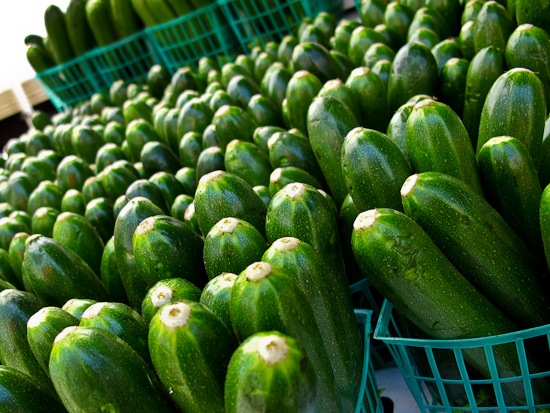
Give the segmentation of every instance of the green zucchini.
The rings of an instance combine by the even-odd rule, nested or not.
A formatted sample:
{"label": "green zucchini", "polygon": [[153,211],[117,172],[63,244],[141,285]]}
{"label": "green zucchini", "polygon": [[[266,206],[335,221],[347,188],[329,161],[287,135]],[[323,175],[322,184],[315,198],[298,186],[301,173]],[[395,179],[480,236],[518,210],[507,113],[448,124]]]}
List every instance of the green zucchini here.
{"label": "green zucchini", "polygon": [[543,85],[538,76],[529,69],[521,68],[512,68],[498,77],[488,92],[481,114],[476,154],[488,140],[496,136],[511,136],[521,141],[528,149],[537,169],[540,163],[543,134],[547,111]]}
{"label": "green zucchini", "polygon": [[15,280],[11,283],[20,289],[23,285],[22,271],[22,267],[25,249],[25,243],[26,239],[31,235],[26,232],[17,232],[13,237],[9,245],[8,253],[10,265],[15,275]]}
{"label": "green zucchini", "polygon": [[231,217],[225,217],[215,224],[205,236],[203,253],[206,272],[210,280],[217,276],[223,272],[234,273],[239,273],[252,263],[260,259],[266,248],[266,242],[262,234],[252,225],[244,220]]}
{"label": "green zucchini", "polygon": [[212,146],[202,150],[197,161],[197,166],[195,169],[195,173],[197,182],[205,175],[211,172],[218,170],[225,170],[225,157],[224,152],[221,147],[216,146]]}
{"label": "green zucchini", "polygon": [[95,47],[95,40],[86,16],[86,6],[87,0],[70,0],[67,6],[65,17],[68,37],[76,56],[80,56]]}
{"label": "green zucchini", "polygon": [[49,369],[56,390],[66,409],[71,413],[100,411],[106,407],[120,413],[141,411],[156,412],[176,412],[166,396],[152,368],[124,341],[110,332],[97,328],[75,326],[66,328],[56,337],[50,359]]}
{"label": "green zucchini", "polygon": [[194,196],[197,184],[196,172],[196,168],[183,167],[176,172],[175,176],[178,181],[182,184],[183,189],[183,193],[190,196]]}
{"label": "green zucchini", "polygon": [[85,219],[90,223],[101,239],[103,243],[107,242],[108,240],[113,234],[115,222],[114,207],[114,202],[108,198],[102,197],[91,200],[87,205],[84,214]]}
{"label": "green zucchini", "polygon": [[202,134],[198,132],[193,131],[189,131],[183,135],[179,143],[179,148],[178,148],[180,163],[184,167],[196,168],[199,156],[203,149],[202,142]]}
{"label": "green zucchini", "polygon": [[109,0],[109,3],[113,25],[116,34],[119,39],[123,39],[136,33],[142,28],[138,17],[130,1],[126,0]]}
{"label": "green zucchini", "polygon": [[433,55],[428,47],[418,42],[404,44],[397,52],[393,62],[388,81],[388,101],[390,113],[395,111],[411,97],[420,94],[435,95],[437,86],[437,63]]}
{"label": "green zucchini", "polygon": [[270,99],[259,93],[251,97],[245,110],[255,118],[257,126],[276,125],[283,125],[280,108],[275,107],[275,105]]}
{"label": "green zucchini", "polygon": [[[296,182],[307,184],[320,190],[324,187],[310,174],[310,173],[300,168],[292,166],[287,166],[285,167],[279,167],[273,170],[270,176],[270,181],[268,189],[270,199],[287,185]],[[268,202],[267,206],[269,206]]]}
{"label": "green zucchini", "polygon": [[230,331],[233,331],[230,315],[230,304],[231,290],[238,276],[233,273],[223,272],[214,277],[209,281],[201,292],[199,302],[205,307],[219,317]]}
{"label": "green zucchini", "polygon": [[294,72],[305,71],[314,75],[323,83],[329,80],[343,77],[343,74],[332,56],[326,47],[319,43],[308,41],[310,42],[301,42],[294,48],[292,56],[292,68]]}
{"label": "green zucchini", "polygon": [[477,149],[477,141],[481,114],[486,97],[492,85],[505,71],[504,53],[499,49],[491,46],[479,50],[471,60],[466,77],[466,85],[462,119],[465,127],[470,137],[473,147]]}
{"label": "green zucchini", "polygon": [[146,322],[149,324],[153,317],[162,306],[184,300],[199,301],[201,294],[201,290],[191,282],[183,278],[168,278],[159,281],[152,287],[148,291],[143,301],[141,309],[141,313]]}
{"label": "green zucchini", "polygon": [[547,109],[550,107],[550,38],[549,34],[539,27],[529,24],[524,24],[517,27],[512,33],[508,39],[505,52],[506,59],[506,63],[509,68],[518,67],[523,67],[531,70],[537,74],[544,85]]}
{"label": "green zucchini", "polygon": [[293,337],[308,355],[316,380],[316,392],[318,396],[318,408],[324,412],[332,412],[341,411],[341,395],[337,393],[336,382],[328,356],[329,344],[322,341],[319,329],[316,323],[313,309],[306,298],[304,292],[285,270],[265,262],[256,262],[247,267],[238,277],[231,291],[230,306],[230,311],[232,323],[237,338],[241,342],[259,332],[275,330]]}
{"label": "green zucchini", "polygon": [[57,185],[48,180],[43,180],[38,185],[30,194],[28,199],[27,212],[32,216],[39,207],[48,206],[60,210],[63,196],[63,193]]}
{"label": "green zucchini", "polygon": [[138,179],[129,185],[126,191],[125,197],[129,200],[133,199],[137,197],[142,197],[146,198],[151,201],[154,205],[166,212],[168,211],[168,206],[160,189],[158,186],[149,180],[145,179]]}
{"label": "green zucchini", "polygon": [[361,23],[366,27],[374,27],[384,21],[384,13],[389,1],[385,0],[365,0],[360,3],[359,15]]}
{"label": "green zucchini", "polygon": [[441,71],[440,76],[439,88],[441,97],[441,101],[448,104],[462,120],[463,114],[467,74],[470,64],[468,60],[461,58],[451,58],[446,62]]}
{"label": "green zucchini", "polygon": [[56,5],[51,4],[47,7],[44,13],[44,20],[48,41],[49,44],[53,53],[53,58],[57,64],[61,64],[71,60],[74,56],[74,52],[70,42],[69,35],[67,30],[66,17],[65,13]]}
{"label": "green zucchini", "polygon": [[425,99],[415,105],[406,123],[406,142],[408,155],[412,168],[415,172],[421,172],[434,171],[444,173],[460,179],[476,192],[482,195],[482,190],[474,152],[468,135],[458,115],[446,104],[430,99]]}
{"label": "green zucchini", "polygon": [[534,25],[544,30],[548,33],[550,33],[550,20],[549,16],[550,10],[550,3],[546,0],[538,0],[534,1],[524,0],[515,0],[515,14],[518,25],[529,23]]}
{"label": "green zucchini", "polygon": [[147,345],[148,325],[138,312],[130,307],[126,304],[115,302],[97,302],[88,307],[83,313],[79,325],[83,327],[95,328],[107,331],[122,339],[136,351],[144,361],[150,362],[149,350]]}
{"label": "green zucchini", "polygon": [[77,318],[80,322],[81,317],[83,313],[88,307],[97,302],[97,301],[90,299],[85,299],[71,298],[67,302],[63,304],[62,309],[66,311],[70,314]]}
{"label": "green zucchini", "polygon": [[133,120],[127,125],[125,135],[126,142],[128,142],[128,146],[131,154],[131,160],[135,162],[140,160],[141,152],[145,144],[150,141],[161,141],[160,137],[154,128],[152,124],[144,119],[141,118]]}
{"label": "green zucchini", "polygon": [[[369,276],[369,281],[405,316],[431,338],[446,340],[453,339],[481,338],[516,331],[517,327],[501,312],[455,268],[421,226],[406,215],[394,210],[381,208],[362,212],[355,221],[352,238],[353,252],[363,272]],[[518,374],[519,367],[516,346],[512,344],[494,347],[494,356],[499,367],[499,377],[506,377]],[[484,350],[480,347],[463,350],[463,355],[466,361],[487,378],[490,374]],[[512,402],[524,397],[523,385],[516,382],[506,382],[502,390],[513,398]]]}
{"label": "green zucchini", "polygon": [[47,375],[34,355],[28,342],[27,329],[27,321],[38,311],[44,307],[44,302],[32,293],[9,289],[0,292],[0,361],[3,366],[13,368],[34,378],[41,388],[53,396],[55,393],[52,384]]}
{"label": "green zucchini", "polygon": [[216,128],[217,140],[220,148],[224,150],[228,143],[237,137],[241,140],[246,141],[252,141],[252,136],[257,126],[256,121],[253,116],[240,107],[231,105],[226,105],[219,108],[214,114],[212,121]]}
{"label": "green zucchini", "polygon": [[[425,172],[410,176],[403,186],[401,192],[405,213],[417,222],[428,234],[459,271],[503,312],[521,327],[533,327],[548,323],[549,317],[550,300],[541,286],[541,265],[524,243],[514,232],[498,212],[481,196],[474,192],[468,185],[454,177],[438,172]],[[495,289],[495,284],[501,287]]]}
{"label": "green zucchini", "polygon": [[116,259],[114,240],[114,236],[111,236],[105,244],[101,258],[100,267],[100,277],[107,290],[115,302],[127,303],[128,299],[126,295],[118,267]]}
{"label": "green zucchini", "polygon": [[32,234],[40,234],[46,237],[52,238],[53,234],[53,227],[57,218],[61,211],[51,207],[39,207],[32,216],[31,228]]}
{"label": "green zucchini", "polygon": [[515,25],[510,15],[505,7],[495,1],[488,1],[481,8],[475,20],[474,46],[476,53],[486,47],[492,46],[498,48],[504,53],[508,39],[514,30]]}
{"label": "green zucchini", "polygon": [[322,83],[317,76],[307,71],[296,71],[293,75],[288,84],[285,97],[287,107],[289,128],[296,128],[307,134],[307,115],[308,109],[314,99],[322,88]]}
{"label": "green zucchini", "polygon": [[114,143],[111,142],[107,142],[98,149],[94,163],[96,172],[98,173],[105,169],[109,165],[110,165],[119,160],[122,160],[126,158],[126,156],[120,147]]}
{"label": "green zucchini", "polygon": [[180,182],[175,176],[176,175],[164,171],[160,171],[150,176],[149,181],[156,185],[161,191],[162,195],[165,200],[169,210],[173,203],[176,197],[180,194],[184,193],[185,190],[183,186]]}
{"label": "green zucchini", "polygon": [[343,177],[340,162],[342,144],[346,135],[353,129],[359,126],[358,121],[349,107],[339,99],[329,95],[317,97],[311,105],[308,111],[307,120],[307,127],[310,143],[318,163],[329,188],[330,193],[338,207],[341,205],[348,191]]}
{"label": "green zucchini", "polygon": [[479,152],[478,161],[480,175],[487,201],[499,212],[509,225],[535,254],[542,257],[543,252],[539,214],[542,192],[537,172],[530,155],[524,144],[515,138],[502,136],[492,138],[483,145]]}
{"label": "green zucchini", "polygon": [[169,146],[166,145],[161,142],[153,141],[149,141],[143,147],[140,156],[140,161],[142,162],[146,175],[150,176],[159,171],[166,171],[174,174],[182,167],[178,157]]}
{"label": "green zucchini", "polygon": [[377,207],[391,208],[399,210],[403,209],[399,190],[405,181],[412,173],[409,163],[397,145],[385,135],[375,130],[363,128],[355,128],[345,137],[342,147],[341,162],[342,174],[355,204],[360,212]]}
{"label": "green zucchini", "polygon": [[64,413],[66,410],[56,397],[48,393],[37,383],[36,379],[11,367],[0,366],[0,387],[2,394],[2,398],[0,402],[0,410],[11,413],[38,413],[46,411],[53,413]]}
{"label": "green zucchini", "polygon": [[213,117],[213,113],[209,106],[199,98],[191,98],[188,102],[184,104],[179,113],[177,124],[177,135],[180,139],[188,132],[192,131],[202,134],[204,130],[211,122]]}
{"label": "green zucchini", "polygon": [[272,168],[282,168],[291,166],[302,169],[312,175],[319,182],[324,182],[324,178],[308,138],[284,131],[274,133],[269,139],[267,143],[269,154],[269,160]]}
{"label": "green zucchini", "polygon": [[366,67],[358,67],[351,72],[345,83],[351,90],[359,106],[359,111],[360,115],[357,119],[361,125],[367,128],[382,131],[386,130],[389,118],[388,100],[386,88],[381,78],[373,71]]}
{"label": "green zucchini", "polygon": [[258,332],[251,336],[240,345],[230,359],[225,386],[225,412],[232,413],[249,411],[250,406],[258,406],[258,410],[269,411],[277,411],[282,413],[315,411],[317,404],[317,397],[315,393],[315,378],[310,361],[296,341],[291,337],[276,331]]}
{"label": "green zucchini", "polygon": [[148,217],[158,215],[162,215],[163,211],[146,198],[142,197],[137,197],[130,200],[121,210],[116,219],[114,231],[115,243],[115,252],[117,264],[130,305],[134,308],[140,308],[143,298],[147,291],[147,286],[145,280],[138,276],[139,272],[133,252],[133,235],[135,230],[142,220]]}
{"label": "green zucchini", "polygon": [[265,233],[265,225],[266,207],[261,198],[257,195],[249,184],[241,178],[228,172],[219,170],[207,174],[200,178],[195,195],[194,201],[195,217],[199,225],[202,234],[206,235],[215,224],[225,217],[232,217],[242,219],[253,225],[263,236]]}
{"label": "green zucchini", "polygon": [[79,320],[68,312],[58,307],[49,306],[43,307],[31,316],[26,323],[27,339],[30,347],[36,359],[46,374],[50,377],[49,368],[49,360],[55,337],[65,328],[71,326],[75,326],[79,324]]}
{"label": "green zucchini", "polygon": [[277,108],[280,108],[285,97],[287,88],[292,75],[291,71],[288,69],[280,62],[274,62],[268,69],[261,80],[260,89],[262,94],[271,100],[275,104]]}
{"label": "green zucchini", "polygon": [[98,46],[103,47],[115,42],[118,39],[115,28],[113,23],[109,0],[87,0],[86,5],[86,17],[90,28]]}
{"label": "green zucchini", "polygon": [[261,185],[268,185],[269,181],[269,176],[272,170],[269,157],[267,153],[255,144],[251,142],[235,139],[228,143],[226,148],[224,158],[224,167],[225,171],[239,176],[252,186]]}
{"label": "green zucchini", "polygon": [[85,208],[84,200],[80,191],[75,189],[70,189],[65,192],[62,199],[60,210],[62,212],[73,212],[82,215],[84,214]]}
{"label": "green zucchini", "polygon": [[332,276],[323,266],[323,260],[310,244],[290,236],[276,239],[262,256],[262,261],[285,270],[286,274],[292,278],[305,293],[306,298],[314,312],[314,316],[322,339],[330,349],[329,357],[342,405],[342,411],[352,411],[356,402],[357,391],[359,387],[362,367],[362,348],[360,338],[356,326],[352,303],[347,283]]}
{"label": "green zucchini", "polygon": [[135,229],[132,240],[134,259],[138,270],[134,277],[139,279],[146,289],[141,297],[140,305],[147,290],[160,280],[167,278],[181,277],[190,281],[201,288],[206,284],[207,280],[203,259],[203,240],[187,225],[175,218],[165,215],[156,215],[143,219]]}
{"label": "green zucchini", "polygon": [[165,388],[170,389],[170,396],[178,407],[187,412],[211,412],[224,411],[224,382],[230,358],[237,346],[236,340],[231,332],[218,317],[199,303],[187,300],[182,300],[162,307],[151,320],[149,332],[149,346],[154,367]]}
{"label": "green zucchini", "polygon": [[215,125],[211,124],[207,126],[203,132],[202,139],[202,147],[205,148],[213,146],[218,146],[217,135]]}
{"label": "green zucchini", "polygon": [[26,249],[23,262],[23,271],[33,292],[48,304],[61,306],[68,300],[76,297],[107,301],[110,297],[100,280],[83,259],[74,252],[56,241],[43,235],[36,234],[29,237],[26,241]]}
{"label": "green zucchini", "polygon": [[59,164],[57,170],[57,183],[62,192],[65,192],[70,189],[76,189],[80,191],[85,180],[94,174],[88,163],[81,158],[75,155],[68,155],[63,158]]}

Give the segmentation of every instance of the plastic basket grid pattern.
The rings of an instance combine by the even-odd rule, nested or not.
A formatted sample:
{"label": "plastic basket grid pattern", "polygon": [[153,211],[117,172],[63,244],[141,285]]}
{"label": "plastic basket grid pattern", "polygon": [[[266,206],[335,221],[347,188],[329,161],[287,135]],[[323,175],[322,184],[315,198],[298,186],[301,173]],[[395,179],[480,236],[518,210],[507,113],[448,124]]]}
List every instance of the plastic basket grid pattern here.
{"label": "plastic basket grid pattern", "polygon": [[[374,291],[372,290],[372,286],[367,279],[363,279],[354,283],[349,287],[353,302],[354,308],[364,308],[372,310],[371,325],[373,332],[376,325],[381,310],[381,306],[383,302],[383,298]],[[385,344],[378,340],[374,340],[371,336],[370,353],[375,369],[382,369],[396,366],[394,359]]]}
{"label": "plastic basket grid pattern", "polygon": [[148,72],[151,66],[156,63],[160,63],[160,61],[155,61],[155,53],[150,45],[145,32],[141,31],[118,41],[110,45],[94,49],[87,53],[91,60],[93,69],[100,75],[106,85],[110,85],[114,82],[120,79],[124,80],[130,83],[136,82],[141,83],[145,81]]}
{"label": "plastic basket grid pattern", "polygon": [[[374,333],[374,339],[383,341],[389,349],[415,400],[422,412],[507,412],[518,411],[533,412],[550,408],[550,371],[541,369],[537,372],[530,366],[534,359],[550,361],[550,325],[543,326],[495,336],[471,339],[443,340],[408,338],[403,337],[392,312],[393,306],[385,300]],[[512,376],[499,374],[499,367],[494,355],[504,349],[516,352],[518,372]],[[483,377],[466,364],[466,359],[475,351],[477,356],[484,355],[487,364],[490,377]],[[522,400],[507,400],[507,388],[513,388]],[[536,342],[537,350],[533,357],[528,356],[528,347]],[[535,401],[534,393],[536,388],[545,399],[543,403]]]}
{"label": "plastic basket grid pattern", "polygon": [[255,46],[263,46],[270,41],[279,42],[285,35],[294,33],[304,17],[312,15],[308,0],[287,0],[283,1],[269,0],[217,0],[225,17],[230,24],[243,50],[247,53]]}
{"label": "plastic basket grid pattern", "polygon": [[323,12],[327,12],[333,15],[337,19],[341,18],[343,14],[344,9],[342,0],[308,0],[311,16],[315,17],[318,13]]}
{"label": "plastic basket grid pattern", "polygon": [[364,344],[363,361],[363,368],[360,388],[355,410],[355,413],[379,413],[383,412],[383,406],[379,395],[374,366],[370,355],[372,328],[371,323],[372,311],[363,309],[354,309],[357,324],[361,332],[361,336]]}
{"label": "plastic basket grid pattern", "polygon": [[40,81],[55,108],[59,111],[63,111],[87,99],[96,92],[105,86],[103,81],[91,67],[89,58],[85,55],[48,69],[42,72],[36,74],[36,78]]}
{"label": "plastic basket grid pattern", "polygon": [[219,63],[224,63],[240,52],[239,44],[228,23],[224,18],[217,3],[210,5],[163,24],[145,29],[152,46],[159,54],[169,72],[174,73],[178,68],[188,65],[196,66],[199,60],[204,56],[217,58]]}

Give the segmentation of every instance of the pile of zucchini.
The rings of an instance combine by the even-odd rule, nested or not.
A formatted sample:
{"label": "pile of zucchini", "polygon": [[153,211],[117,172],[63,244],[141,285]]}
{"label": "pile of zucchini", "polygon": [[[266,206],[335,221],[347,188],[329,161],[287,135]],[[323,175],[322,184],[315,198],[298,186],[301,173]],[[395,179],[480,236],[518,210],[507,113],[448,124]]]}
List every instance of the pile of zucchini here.
{"label": "pile of zucchini", "polygon": [[215,0],[70,0],[65,11],[55,5],[51,5],[44,11],[44,21],[46,32],[46,36],[30,34],[25,37],[24,41],[27,46],[26,56],[29,63],[37,74],[49,68],[66,63],[96,48],[107,46],[137,33],[148,27],[154,27],[213,4]]}
{"label": "pile of zucchini", "polygon": [[[144,85],[119,80],[75,108],[50,116],[43,112],[33,113],[31,130],[5,144],[0,163],[0,385],[4,390],[0,403],[6,411],[229,412],[353,412],[356,408],[362,371],[363,343],[357,328],[349,285],[366,277],[422,337],[445,339],[486,337],[550,323],[549,259],[550,255],[550,17],[547,0],[486,1],[432,0],[363,0],[359,20],[339,20],[326,12],[303,20],[298,30],[221,66],[212,58],[201,58],[197,68],[181,67],[172,74],[158,64],[151,67]],[[519,374],[517,354],[514,345],[498,348],[494,353],[502,377]],[[489,376],[487,362],[475,349],[466,353],[468,365],[482,376]],[[523,386],[504,385],[506,401],[518,405],[526,404]],[[546,371],[547,345],[533,349],[532,371]],[[550,392],[545,378],[535,385],[535,402],[547,403]]]}

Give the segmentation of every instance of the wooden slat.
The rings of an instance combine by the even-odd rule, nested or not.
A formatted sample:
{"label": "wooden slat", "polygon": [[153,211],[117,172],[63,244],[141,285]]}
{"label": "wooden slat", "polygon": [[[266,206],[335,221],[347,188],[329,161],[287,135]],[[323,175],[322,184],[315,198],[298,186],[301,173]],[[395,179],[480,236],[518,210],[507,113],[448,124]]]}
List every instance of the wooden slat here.
{"label": "wooden slat", "polygon": [[15,95],[11,89],[9,89],[4,91],[0,92],[0,119],[4,119],[8,117],[16,114],[20,112],[21,108],[19,103]]}
{"label": "wooden slat", "polygon": [[25,94],[27,98],[32,106],[42,103],[48,100],[49,98],[47,94],[42,86],[38,80],[33,78],[25,81],[22,83],[22,87]]}

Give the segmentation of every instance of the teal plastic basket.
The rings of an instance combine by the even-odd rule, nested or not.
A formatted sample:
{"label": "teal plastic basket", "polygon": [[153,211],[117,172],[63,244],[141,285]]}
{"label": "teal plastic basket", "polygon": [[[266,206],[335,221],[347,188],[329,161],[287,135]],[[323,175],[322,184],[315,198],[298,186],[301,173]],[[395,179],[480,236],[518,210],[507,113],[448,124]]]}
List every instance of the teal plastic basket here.
{"label": "teal plastic basket", "polygon": [[145,83],[147,74],[152,65],[156,63],[161,63],[160,57],[150,45],[147,37],[144,31],[139,32],[113,43],[107,46],[95,48],[87,53],[91,63],[92,68],[98,73],[107,87],[117,80],[124,80],[129,83]]}
{"label": "teal plastic basket", "polygon": [[378,413],[383,412],[383,406],[380,398],[375,371],[370,352],[371,346],[372,327],[371,326],[372,311],[363,309],[354,309],[357,324],[360,330],[364,347],[363,369],[360,388],[355,410],[355,413]]}
{"label": "teal plastic basket", "polygon": [[[377,321],[380,314],[383,301],[383,297],[375,291],[370,283],[367,279],[363,279],[350,285],[349,290],[352,297],[354,307],[372,310],[371,325],[373,332],[376,325]],[[374,340],[371,335],[370,352],[372,361],[375,369],[380,369],[396,367],[395,360],[385,344],[382,341]]]}
{"label": "teal plastic basket", "polygon": [[163,61],[164,66],[172,73],[181,67],[190,65],[196,67],[199,61],[203,56],[216,58],[220,64],[232,60],[241,50],[239,44],[228,23],[223,17],[219,4],[214,3],[207,6],[163,24],[145,29],[151,45],[158,53]]}
{"label": "teal plastic basket", "polygon": [[355,8],[357,12],[360,12],[361,8],[361,6],[362,0],[354,0],[354,2]]}
{"label": "teal plastic basket", "polygon": [[[395,360],[421,412],[506,412],[519,411],[523,412],[550,411],[550,370],[548,366],[550,359],[550,325],[490,337],[452,340],[441,340],[418,338],[413,329],[409,329],[398,321],[391,302],[384,301],[373,337],[385,343]],[[477,360],[485,360],[489,372],[488,377],[483,377],[465,361],[470,357],[477,357]],[[507,354],[507,361],[517,373],[504,373],[504,366],[496,360],[495,354]],[[408,331],[407,335],[402,334],[406,327]]]}
{"label": "teal plastic basket", "polygon": [[40,82],[55,108],[60,112],[73,107],[79,103],[87,99],[96,92],[104,87],[103,79],[92,68],[88,56],[83,55],[65,63],[48,69],[44,71],[37,73],[36,77]]}
{"label": "teal plastic basket", "polygon": [[237,38],[244,52],[248,54],[254,46],[263,46],[270,41],[279,42],[285,35],[295,33],[303,18],[312,14],[308,1],[304,0],[218,0],[221,9]]}
{"label": "teal plastic basket", "polygon": [[344,9],[342,0],[310,0],[308,1],[311,14],[314,18],[319,12],[327,12],[333,15],[336,19],[340,19],[343,15]]}

